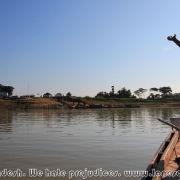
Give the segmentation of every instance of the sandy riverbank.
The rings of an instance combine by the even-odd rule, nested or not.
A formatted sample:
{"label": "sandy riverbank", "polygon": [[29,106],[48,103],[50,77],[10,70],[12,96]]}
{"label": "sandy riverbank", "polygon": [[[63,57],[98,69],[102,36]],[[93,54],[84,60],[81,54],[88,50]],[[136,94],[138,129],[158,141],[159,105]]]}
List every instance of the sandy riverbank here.
{"label": "sandy riverbank", "polygon": [[0,108],[13,109],[57,109],[61,107],[63,105],[59,102],[57,102],[57,100],[53,98],[28,98],[24,99],[10,99],[0,100]]}

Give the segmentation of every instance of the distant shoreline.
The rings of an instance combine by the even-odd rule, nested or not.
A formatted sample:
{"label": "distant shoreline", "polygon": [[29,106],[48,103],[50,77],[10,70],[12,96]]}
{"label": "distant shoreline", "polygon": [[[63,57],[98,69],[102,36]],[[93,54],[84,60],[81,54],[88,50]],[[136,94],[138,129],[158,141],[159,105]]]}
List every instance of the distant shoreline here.
{"label": "distant shoreline", "polygon": [[[61,109],[66,108],[64,109],[72,108],[78,105],[77,103],[74,103],[74,106],[72,102],[67,102],[61,103],[63,102],[58,102],[57,99],[53,98],[27,98],[25,99],[1,99],[0,102],[0,108],[11,109]],[[165,102],[159,101],[146,101],[144,100],[137,102],[129,100],[126,103],[123,99],[123,102],[111,101],[103,101],[91,100],[87,100],[89,101],[97,105],[97,106],[91,108],[100,108],[104,107],[109,108],[136,108],[141,107],[139,108],[148,107],[153,108],[157,107],[164,108],[172,108],[170,107],[176,108],[180,108],[180,101],[163,101]],[[80,109],[87,108],[89,107],[82,107],[81,105]]]}

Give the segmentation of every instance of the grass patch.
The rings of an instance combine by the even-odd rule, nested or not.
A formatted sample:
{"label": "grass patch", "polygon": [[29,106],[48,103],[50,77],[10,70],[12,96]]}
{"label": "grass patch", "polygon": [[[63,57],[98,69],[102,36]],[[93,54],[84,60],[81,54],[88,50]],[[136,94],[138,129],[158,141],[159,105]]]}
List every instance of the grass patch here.
{"label": "grass patch", "polygon": [[99,102],[114,103],[136,103],[151,104],[156,104],[167,103],[176,102],[179,100],[170,98],[166,99],[153,99],[155,100],[149,99],[133,98],[109,98],[97,97],[99,98],[86,97],[87,100],[95,102]]}

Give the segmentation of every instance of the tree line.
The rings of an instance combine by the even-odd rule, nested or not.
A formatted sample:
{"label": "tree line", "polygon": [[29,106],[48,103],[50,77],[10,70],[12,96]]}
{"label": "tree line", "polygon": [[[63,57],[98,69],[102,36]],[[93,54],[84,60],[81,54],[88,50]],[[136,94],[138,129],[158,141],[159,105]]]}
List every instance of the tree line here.
{"label": "tree line", "polygon": [[136,98],[136,96],[135,96],[131,93],[130,89],[126,89],[124,86],[121,90],[118,90],[116,94],[114,91],[114,86],[112,86],[112,90],[108,93],[104,91],[102,91],[96,94],[98,95],[94,96],[97,98],[101,97],[102,98]]}
{"label": "tree line", "polygon": [[7,92],[9,94],[7,95],[12,95],[14,88],[15,87],[9,86],[5,86],[1,84],[0,85],[0,92]]}
{"label": "tree line", "polygon": [[[179,93],[172,94],[172,90],[171,87],[167,86],[169,87],[162,87],[158,88],[154,87],[149,89],[149,91],[151,91],[150,95],[146,98],[148,99],[153,99],[168,98],[176,98]],[[160,93],[162,94],[159,94]]]}
{"label": "tree line", "polygon": [[[130,89],[126,89],[124,86],[121,90],[118,90],[116,94],[114,91],[114,86],[110,87],[112,88],[110,92],[109,93],[104,91],[98,92],[95,98],[138,98],[136,97],[142,98],[142,97],[147,90],[148,89],[140,88],[135,91],[134,90],[134,94],[132,94]],[[148,99],[156,99],[173,98],[180,98],[180,93],[176,93],[172,94],[172,90],[170,86],[165,86],[167,87],[162,87],[158,88],[154,87],[149,89],[150,93],[151,92],[147,98]]]}
{"label": "tree line", "polygon": [[[121,89],[116,92],[118,93],[115,93],[114,88],[114,86],[111,86],[111,90],[109,93],[105,91],[98,92],[95,98],[138,98],[136,97],[142,98],[142,97],[147,90],[148,89],[140,88],[133,92],[135,93],[133,94],[130,89],[127,89],[124,87]],[[167,86],[158,88],[154,87],[149,89],[150,93],[147,99],[158,99],[171,98],[180,99],[180,93],[172,93],[172,90],[170,86]],[[5,86],[1,84],[0,85],[0,92],[6,92],[11,96],[13,93],[14,87],[10,86]],[[62,96],[62,94],[61,93],[57,93],[55,96],[55,97]],[[73,95],[69,92],[65,95],[67,96],[71,96]]]}

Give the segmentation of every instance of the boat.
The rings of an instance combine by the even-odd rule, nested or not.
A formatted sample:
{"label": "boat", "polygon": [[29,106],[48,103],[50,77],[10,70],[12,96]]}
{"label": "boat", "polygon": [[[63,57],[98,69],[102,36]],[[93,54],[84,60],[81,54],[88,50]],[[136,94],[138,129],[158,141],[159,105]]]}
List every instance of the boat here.
{"label": "boat", "polygon": [[170,122],[169,122],[159,119],[158,120],[172,127],[172,129],[168,135],[162,143],[145,171],[143,172],[141,180],[180,180],[180,143],[179,139],[180,135],[180,118],[170,118]]}

